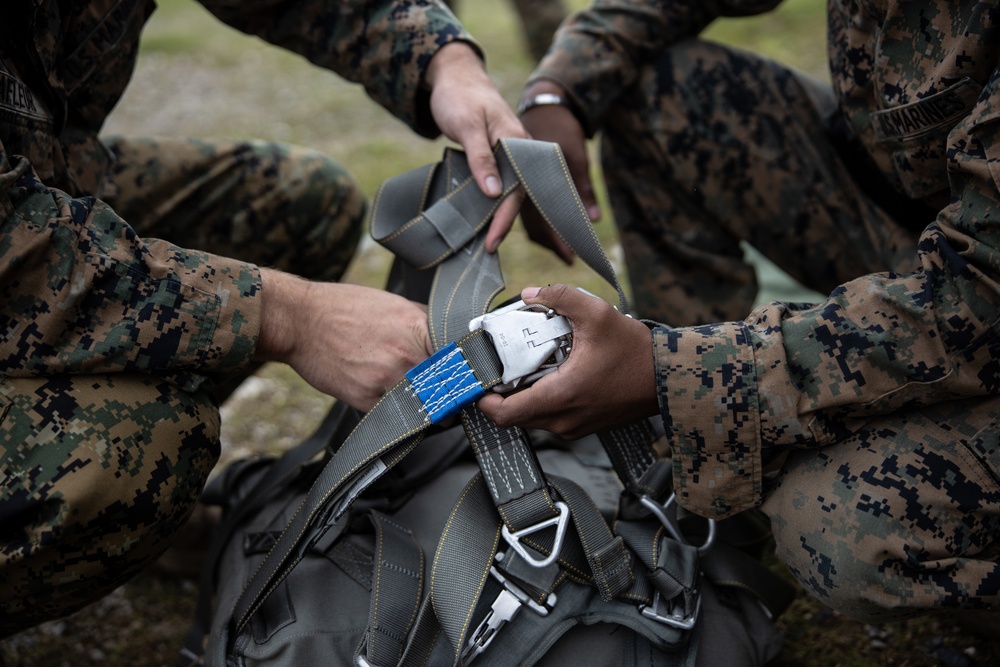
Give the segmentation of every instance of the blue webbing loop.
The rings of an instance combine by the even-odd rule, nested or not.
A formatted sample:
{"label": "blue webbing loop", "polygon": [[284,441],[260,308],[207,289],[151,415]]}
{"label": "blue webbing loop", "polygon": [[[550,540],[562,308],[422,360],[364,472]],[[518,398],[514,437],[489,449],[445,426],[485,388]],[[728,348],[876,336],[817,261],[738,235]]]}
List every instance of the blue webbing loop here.
{"label": "blue webbing loop", "polygon": [[450,343],[407,372],[406,377],[410,382],[415,393],[422,402],[429,419],[435,424],[440,423],[476,401],[487,393],[476,378],[472,369],[460,348],[454,343]]}

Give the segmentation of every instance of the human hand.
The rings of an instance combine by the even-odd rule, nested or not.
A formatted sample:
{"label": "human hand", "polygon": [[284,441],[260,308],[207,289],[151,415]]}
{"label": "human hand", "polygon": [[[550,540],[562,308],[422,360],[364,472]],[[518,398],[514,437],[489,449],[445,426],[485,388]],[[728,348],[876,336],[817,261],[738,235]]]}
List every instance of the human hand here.
{"label": "human hand", "polygon": [[313,387],[337,398],[362,411],[366,411],[411,368],[422,361],[433,352],[427,328],[426,307],[383,290],[341,283],[312,282],[270,269],[261,269],[263,299],[260,334],[255,359],[262,361],[280,361],[288,364]]}
{"label": "human hand", "polygon": [[[438,126],[445,135],[461,145],[466,154],[471,171],[481,191],[491,197],[500,196],[502,189],[502,183],[492,148],[503,138],[528,138],[528,134],[489,77],[479,56],[467,43],[452,42],[443,46],[435,53],[426,70],[424,80],[431,90],[430,102],[431,112]],[[486,241],[488,251],[494,252],[511,227],[523,200],[523,191],[519,189],[506,198],[494,215]]]}
{"label": "human hand", "polygon": [[[590,165],[584,129],[575,115],[566,106],[549,104],[532,107],[523,113],[522,122],[533,139],[557,143],[561,148],[571,175],[589,217],[595,222],[601,218],[601,212],[590,177]],[[523,207],[522,218],[530,238],[544,237],[549,227],[530,203]],[[533,83],[525,90],[524,97],[529,98],[546,93],[557,95],[565,99],[568,95],[562,87],[552,81],[540,80]],[[571,263],[573,253],[559,240],[557,245],[549,247],[566,262]]]}
{"label": "human hand", "polygon": [[519,426],[540,428],[569,439],[576,439],[594,432],[622,425],[657,414],[659,410],[657,397],[651,332],[644,324],[621,313],[602,300],[564,285],[541,288],[526,288],[521,295],[526,304],[542,304],[567,317],[573,325],[572,350],[568,358],[556,371],[544,376],[528,388],[506,396],[490,393],[476,404],[484,414],[501,427]]}

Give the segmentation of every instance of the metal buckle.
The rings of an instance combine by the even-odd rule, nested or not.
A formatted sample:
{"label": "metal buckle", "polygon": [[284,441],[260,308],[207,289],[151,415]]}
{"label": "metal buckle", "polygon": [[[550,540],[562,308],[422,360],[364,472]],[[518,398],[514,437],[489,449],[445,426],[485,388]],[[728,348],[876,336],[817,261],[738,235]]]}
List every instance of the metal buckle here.
{"label": "metal buckle", "polygon": [[469,331],[482,328],[489,334],[503,366],[502,382],[492,388],[496,392],[507,393],[529,385],[541,377],[555,370],[568,357],[572,340],[572,328],[568,319],[543,306],[527,305],[522,301],[518,301],[469,321]]}
{"label": "metal buckle", "polygon": [[668,625],[684,630],[691,630],[694,626],[700,611],[701,595],[696,595],[694,609],[683,608],[672,600],[664,600],[660,592],[656,591],[651,605],[643,605],[639,607],[643,616]]}
{"label": "metal buckle", "polygon": [[513,619],[524,605],[539,615],[545,618],[558,601],[554,593],[548,596],[547,605],[538,604],[521,589],[501,574],[497,568],[491,566],[490,574],[502,584],[503,588],[491,606],[490,610],[470,637],[461,655],[461,666],[466,666],[487,648],[501,628]]}
{"label": "metal buckle", "polygon": [[[666,601],[657,589],[654,594],[652,605],[640,605],[639,609],[643,616],[683,630],[689,630],[694,627],[701,606],[701,594],[696,590],[693,610],[689,606],[690,597],[683,595],[684,607],[677,601],[677,597]],[[676,501],[676,494],[672,493],[662,505],[648,495],[640,496],[640,503],[651,511],[661,522],[672,538],[682,544],[691,546],[681,531],[677,517],[678,505]],[[706,519],[708,523],[708,534],[704,542],[695,548],[700,556],[708,552],[714,543],[716,532],[716,522],[712,519]]]}
{"label": "metal buckle", "polygon": [[[656,516],[674,539],[684,545],[690,544],[681,532],[677,517],[676,493],[672,493],[665,503],[660,504],[648,495],[644,495],[639,498],[640,502]],[[706,519],[708,523],[708,534],[704,543],[697,547],[698,554],[703,555],[709,551],[714,543],[716,532],[716,523],[714,519]]]}
{"label": "metal buckle", "polygon": [[[559,510],[559,514],[551,519],[547,519],[523,529],[511,532],[504,523],[501,531],[503,538],[529,565],[539,568],[544,568],[556,561],[561,550],[570,514],[568,506],[564,502],[558,501],[553,504]],[[531,554],[520,542],[522,537],[539,531],[553,525],[556,525],[556,533],[551,553],[547,557],[538,558]]]}

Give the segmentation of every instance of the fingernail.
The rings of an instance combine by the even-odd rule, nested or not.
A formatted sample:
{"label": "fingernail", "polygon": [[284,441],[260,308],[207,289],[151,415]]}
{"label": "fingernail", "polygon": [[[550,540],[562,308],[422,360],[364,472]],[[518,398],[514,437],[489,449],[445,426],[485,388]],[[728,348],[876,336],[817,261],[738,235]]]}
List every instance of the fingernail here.
{"label": "fingernail", "polygon": [[522,299],[531,299],[537,296],[540,290],[540,287],[527,287],[522,290],[521,295]]}
{"label": "fingernail", "polygon": [[592,205],[587,208],[587,212],[591,220],[595,220],[599,218],[601,214],[600,208],[596,205]]}
{"label": "fingernail", "polygon": [[493,197],[499,196],[502,190],[500,184],[499,180],[494,176],[488,176],[485,183],[486,185],[487,194]]}

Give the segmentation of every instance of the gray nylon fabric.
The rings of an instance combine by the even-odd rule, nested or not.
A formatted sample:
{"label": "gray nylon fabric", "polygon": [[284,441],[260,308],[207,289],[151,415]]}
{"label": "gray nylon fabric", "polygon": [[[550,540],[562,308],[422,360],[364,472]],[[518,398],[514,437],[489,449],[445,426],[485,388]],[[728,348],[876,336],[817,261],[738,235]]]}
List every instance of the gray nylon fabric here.
{"label": "gray nylon fabric", "polygon": [[425,212],[424,215],[446,243],[453,253],[461,248],[471,239],[475,232],[475,228],[449,200],[441,199]]}
{"label": "gray nylon fabric", "polygon": [[399,662],[422,598],[424,581],[424,556],[411,530],[381,513],[372,510],[370,516],[375,528],[374,581],[372,585],[368,631],[365,642],[365,652],[368,662],[373,665],[392,665]]}
{"label": "gray nylon fabric", "polygon": [[[239,633],[271,589],[291,568],[302,555],[302,547],[325,514],[333,520],[346,510],[353,498],[343,495],[349,491],[359,494],[363,487],[355,486],[358,479],[366,479],[365,472],[372,471],[368,484],[373,483],[380,473],[376,466],[392,467],[415,446],[430,423],[419,399],[413,393],[405,379],[391,389],[366,415],[322,471],[290,523],[266,558],[259,571],[248,583],[233,612],[235,634]],[[469,363],[482,364],[487,368],[473,367],[477,378],[500,378],[499,358],[489,356],[490,345],[481,330],[458,342],[460,347],[466,345],[470,348]]]}
{"label": "gray nylon fabric", "polygon": [[431,602],[438,619],[452,647],[463,647],[470,627],[472,612],[489,576],[489,571],[500,540],[500,525],[481,475],[477,475],[465,489],[449,518],[435,554],[430,583]]}
{"label": "gray nylon fabric", "polygon": [[[544,479],[541,475],[535,453],[523,432],[517,429],[499,429],[478,410],[464,410],[462,416],[475,453],[496,505],[505,507],[517,498],[534,491],[544,489]],[[552,516],[551,510],[529,516],[523,516],[512,508],[513,516],[508,517],[507,524],[518,526],[524,521],[535,522]]]}
{"label": "gray nylon fabric", "polygon": [[[459,654],[497,586],[488,573],[501,538],[499,513],[513,530],[551,517],[555,509],[535,453],[522,431],[497,429],[473,407],[462,410],[462,420],[482,468],[461,494],[441,533],[427,585],[429,594],[417,617],[417,596],[412,585],[416,571],[411,550],[378,539],[376,548],[390,551],[373,557],[375,583],[410,593],[394,598],[373,592],[364,649],[374,664],[459,663]],[[484,389],[498,382],[503,368],[484,331],[468,334],[467,321],[485,313],[504,283],[497,256],[484,252],[485,228],[500,202],[481,195],[460,153],[450,151],[442,163],[398,176],[380,189],[372,211],[372,235],[417,269],[436,267],[429,293],[429,323],[435,348],[456,341]],[[689,595],[697,588],[697,551],[649,536],[662,534],[656,525],[635,528],[633,538],[644,550],[639,559],[652,571],[634,577],[629,540],[611,533],[599,508],[571,481],[554,478],[551,483],[571,509],[572,528],[560,553],[560,565],[581,580],[593,580],[597,585],[567,584],[560,588],[558,612],[541,624],[525,610],[497,636],[502,640],[491,650],[490,665],[531,664],[577,624],[618,624],[632,629],[642,637],[622,648],[622,658],[649,654],[649,664],[678,664],[693,661],[694,651],[678,651],[688,633],[640,615],[634,603],[622,603],[621,597],[647,603],[653,594],[649,579],[666,596]],[[312,550],[329,525],[334,525],[360,494],[416,447],[429,423],[422,404],[405,381],[393,388],[363,420],[329,461],[234,606],[232,636],[237,650],[253,653],[247,626],[253,625],[255,639],[279,632],[288,613],[271,593],[286,586],[285,576]],[[521,186],[572,250],[618,291],[620,311],[628,312],[624,293],[586,215],[556,144],[504,139],[497,152],[506,194]],[[626,485],[633,486],[655,466],[650,429],[641,425],[601,436],[613,464]],[[562,581],[554,565],[548,572],[534,572],[540,600]],[[523,541],[541,554],[552,550],[552,530],[546,529]],[[674,654],[641,650],[644,641]],[[321,642],[313,636],[303,642]]]}
{"label": "gray nylon fabric", "polygon": [[623,313],[629,314],[628,303],[614,270],[595,233],[589,217],[576,189],[561,150],[552,150],[543,142],[515,139],[500,142],[515,168],[527,194],[542,216],[576,254],[584,262],[616,289],[619,297],[618,309]]}
{"label": "gray nylon fabric", "polygon": [[623,483],[631,489],[637,487],[640,479],[657,461],[651,446],[657,437],[648,420],[644,420],[615,429],[601,432],[598,435]]}

